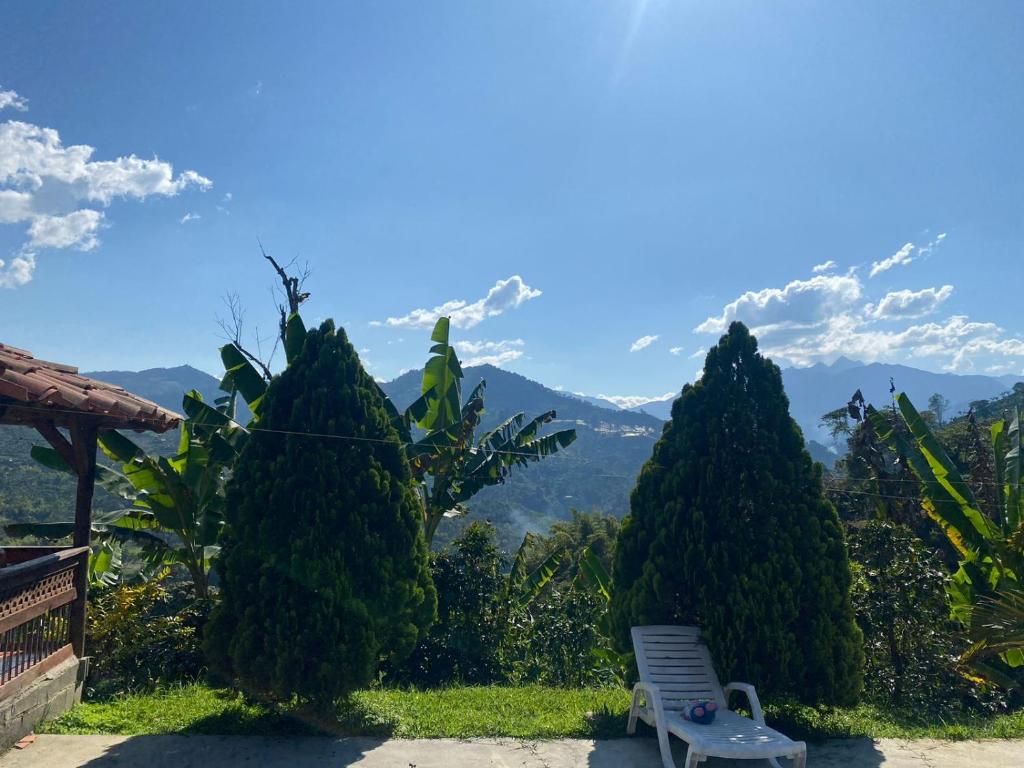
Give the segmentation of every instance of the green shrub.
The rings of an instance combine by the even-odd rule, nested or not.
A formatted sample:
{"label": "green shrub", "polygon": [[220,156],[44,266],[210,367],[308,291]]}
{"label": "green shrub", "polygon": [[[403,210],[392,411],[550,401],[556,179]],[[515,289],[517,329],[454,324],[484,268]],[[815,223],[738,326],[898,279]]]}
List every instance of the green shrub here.
{"label": "green shrub", "polygon": [[[498,547],[494,526],[474,521],[444,549],[431,555],[432,576],[438,595],[438,619],[410,657],[401,664],[384,666],[385,681],[427,688],[456,684],[481,685],[500,683],[550,685],[572,687],[607,682],[609,675],[598,670],[593,651],[601,641],[597,626],[605,608],[597,598],[567,581],[553,578],[539,596],[524,605],[508,596],[508,558]],[[546,541],[540,536],[533,538],[534,543]]]}
{"label": "green shrub", "polygon": [[864,635],[865,659],[865,695],[874,703],[921,713],[940,714],[969,705],[968,709],[998,709],[1002,702],[996,694],[967,680],[955,671],[955,662],[966,646],[962,633],[950,619],[945,587],[948,578],[938,555],[930,550],[905,527],[891,522],[872,521],[850,527],[849,539],[855,577],[852,598],[858,621]]}
{"label": "green shrub", "polygon": [[390,423],[381,394],[362,366],[346,335],[329,321],[305,335],[301,351],[290,357],[288,368],[271,382],[260,405],[260,430],[253,433],[241,454],[227,490],[226,523],[217,567],[221,580],[221,601],[211,616],[206,643],[211,664],[255,693],[286,699],[298,694],[321,707],[374,679],[380,659],[405,657],[434,618],[437,597],[430,579],[421,519],[422,507],[413,484],[404,452]]}
{"label": "green shrub", "polygon": [[610,572],[613,558],[616,539],[621,522],[613,515],[597,511],[587,512],[572,509],[570,519],[558,521],[552,524],[547,534],[534,534],[527,543],[527,568],[531,571],[554,553],[561,552],[567,555],[567,563],[552,580],[560,588],[567,586],[578,578],[580,557],[586,549],[599,560],[604,568]]}
{"label": "green shrub", "polygon": [[573,585],[555,586],[546,591],[526,608],[513,614],[505,650],[506,680],[514,684],[528,683],[564,687],[581,687],[606,684],[613,681],[613,676],[598,664],[594,652],[601,641],[598,624],[605,609],[604,603],[592,594]]}
{"label": "green shrub", "polygon": [[397,682],[429,687],[452,683],[475,684],[490,684],[501,680],[501,652],[505,639],[499,598],[504,580],[503,571],[507,563],[497,546],[493,526],[474,522],[446,548],[431,555],[431,573],[437,593],[438,609],[437,619],[410,657],[403,663],[387,670],[387,677]]}
{"label": "green shrub", "polygon": [[779,369],[757,352],[757,343],[741,323],[735,323],[707,355],[702,380],[685,386],[631,496],[631,511],[619,533],[613,573],[615,588],[609,616],[620,650],[628,650],[630,626],[663,623],[700,624],[722,677],[752,681],[769,695],[790,694],[805,702],[849,703],[856,700],[862,687],[863,641],[849,600],[850,571],[842,530],[835,511],[823,496],[821,470],[805,450],[802,434],[790,416]]}
{"label": "green shrub", "polygon": [[87,693],[94,698],[125,692],[147,689],[160,685],[194,681],[202,676],[205,666],[200,637],[210,609],[210,600],[192,598],[189,585],[172,583],[162,579],[155,579],[136,585],[111,587],[91,592],[88,609],[86,646],[90,659]]}

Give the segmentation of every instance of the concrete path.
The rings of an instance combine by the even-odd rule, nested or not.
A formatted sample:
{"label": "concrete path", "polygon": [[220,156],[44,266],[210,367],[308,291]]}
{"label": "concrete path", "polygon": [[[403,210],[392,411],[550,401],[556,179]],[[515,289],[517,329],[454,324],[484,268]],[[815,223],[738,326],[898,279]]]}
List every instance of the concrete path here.
{"label": "concrete path", "polygon": [[[357,766],[364,768],[622,768],[661,768],[656,739],[643,737],[603,741],[566,740],[545,742],[523,742],[512,740],[412,740],[357,738],[278,738],[195,736],[141,736],[137,737],[40,735],[34,743],[23,750],[12,750],[0,757],[0,768],[105,768],[137,766],[144,768],[307,768]],[[1022,768],[1024,764],[1024,741],[959,742],[874,740],[839,740],[808,747],[810,768],[961,768]],[[768,765],[765,761],[736,762],[708,759],[703,768],[729,768],[740,765],[752,768]],[[677,739],[672,739],[677,764],[682,765],[683,752]]]}

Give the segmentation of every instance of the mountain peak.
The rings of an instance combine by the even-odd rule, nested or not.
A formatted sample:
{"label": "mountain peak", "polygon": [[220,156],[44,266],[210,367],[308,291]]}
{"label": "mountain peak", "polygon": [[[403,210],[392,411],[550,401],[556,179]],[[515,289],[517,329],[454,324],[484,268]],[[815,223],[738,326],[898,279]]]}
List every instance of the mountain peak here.
{"label": "mountain peak", "polygon": [[840,356],[828,366],[833,371],[842,371],[857,367],[863,366],[865,364],[859,361],[853,360],[844,356]]}

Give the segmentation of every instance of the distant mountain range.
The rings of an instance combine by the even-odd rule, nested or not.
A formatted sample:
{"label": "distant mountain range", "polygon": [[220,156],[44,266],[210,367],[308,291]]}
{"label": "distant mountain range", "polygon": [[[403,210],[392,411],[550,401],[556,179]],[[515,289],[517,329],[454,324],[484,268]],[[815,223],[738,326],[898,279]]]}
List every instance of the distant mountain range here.
{"label": "distant mountain range", "polygon": [[[546,529],[552,521],[567,518],[571,509],[602,510],[622,517],[628,510],[628,497],[638,473],[670,415],[672,400],[651,402],[626,410],[607,400],[558,392],[515,373],[487,365],[465,369],[465,391],[484,378],[487,383],[485,395],[486,410],[482,428],[487,429],[521,410],[529,417],[554,409],[558,416],[551,429],[574,427],[579,437],[567,450],[536,465],[514,469],[504,486],[484,489],[471,503],[472,519],[489,519],[497,525],[504,546],[515,547],[525,531]],[[972,401],[993,398],[1010,389],[1020,379],[933,373],[900,365],[866,364],[842,358],[831,364],[782,371],[793,415],[804,431],[812,457],[830,467],[836,457],[818,423],[821,415],[845,404],[858,387],[870,403],[888,404],[891,376],[898,391],[905,391],[923,408],[931,394],[938,392],[953,403],[949,415],[967,408]],[[8,475],[0,476],[0,503],[6,498],[6,513],[37,516],[36,510],[64,507],[71,496],[64,479],[38,469],[27,455],[27,445],[37,440],[33,432],[0,430],[0,458],[7,456]],[[217,378],[188,365],[140,371],[98,371],[85,375],[122,386],[165,407],[180,412],[183,392],[196,388],[208,402],[222,395]],[[420,395],[420,371],[412,371],[381,385],[400,409]],[[176,436],[136,436],[150,450],[173,451]],[[53,493],[61,489],[53,505],[33,496],[30,485],[41,489],[43,481],[55,483]],[[441,541],[454,533],[463,523],[457,521],[438,532]]]}
{"label": "distant mountain range", "polygon": [[189,365],[182,365],[171,368],[154,368],[136,372],[128,371],[104,371],[86,372],[81,375],[123,387],[131,392],[177,413],[182,413],[182,402],[184,393],[193,389],[199,391],[205,402],[212,402],[225,394],[219,388],[219,379]]}
{"label": "distant mountain range", "polygon": [[[926,408],[928,399],[935,393],[943,395],[951,404],[947,417],[966,411],[972,402],[994,398],[1008,391],[1024,377],[1016,376],[1001,377],[930,372],[899,364],[865,363],[841,357],[829,365],[820,363],[806,368],[788,368],[782,370],[785,389],[790,401],[790,411],[807,438],[827,443],[829,437],[820,424],[821,415],[845,405],[856,390],[860,389],[866,400],[876,405],[887,405],[890,401],[890,380],[898,392],[905,392],[920,409]],[[664,419],[670,419],[672,400],[648,402],[630,409]],[[614,403],[603,400],[607,407],[616,408]]]}
{"label": "distant mountain range", "polygon": [[[534,466],[514,469],[504,486],[484,489],[470,504],[475,516],[490,519],[497,526],[505,547],[516,547],[526,531],[546,529],[553,521],[569,517],[570,509],[601,510],[621,516],[628,512],[628,495],[663,426],[663,421],[651,415],[595,405],[579,398],[550,389],[517,374],[488,365],[466,368],[464,386],[466,392],[483,378],[487,383],[485,394],[486,411],[480,430],[487,430],[519,411],[525,411],[528,418],[555,409],[558,418],[549,429],[576,428],[578,440],[564,451]],[[84,374],[126,388],[163,406],[180,412],[183,392],[195,388],[209,401],[221,395],[216,378],[187,365],[174,368],[158,368],[138,372],[106,371]],[[399,408],[404,408],[420,395],[421,371],[411,371],[381,386]],[[443,526],[438,535],[442,540],[459,528],[459,524]]]}
{"label": "distant mountain range", "polygon": [[916,406],[922,410],[928,407],[928,400],[934,393],[942,394],[951,404],[945,418],[967,411],[973,401],[987,400],[1003,394],[1024,378],[929,372],[904,365],[876,363],[866,364],[841,357],[830,365],[819,364],[805,368],[790,368],[783,371],[784,384],[791,403],[791,413],[808,436],[824,437],[825,433],[819,424],[821,415],[844,405],[858,388],[867,402],[877,405],[887,405],[891,402],[890,387],[894,384],[896,393],[905,392]]}

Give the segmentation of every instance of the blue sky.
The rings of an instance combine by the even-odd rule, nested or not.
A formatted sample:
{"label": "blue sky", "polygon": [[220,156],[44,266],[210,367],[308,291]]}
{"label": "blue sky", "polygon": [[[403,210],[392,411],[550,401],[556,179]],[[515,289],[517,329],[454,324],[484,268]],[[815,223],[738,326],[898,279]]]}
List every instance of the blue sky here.
{"label": "blue sky", "polygon": [[1017,3],[547,1],[542,2],[180,3],[173,4],[16,2],[5,6],[0,81],[0,341],[89,370],[189,364],[216,372],[223,295],[235,290],[245,304],[250,330],[273,333],[272,274],[260,260],[257,240],[282,261],[296,257],[312,267],[306,316],[343,322],[373,373],[384,379],[422,363],[436,307],[454,312],[464,360],[487,359],[565,390],[626,397],[662,395],[693,379],[704,349],[733,317],[746,321],[780,364],[805,365],[839,356],[902,362],[934,370],[1020,374],[1024,369],[1021,256],[1024,239],[1024,7]]}

